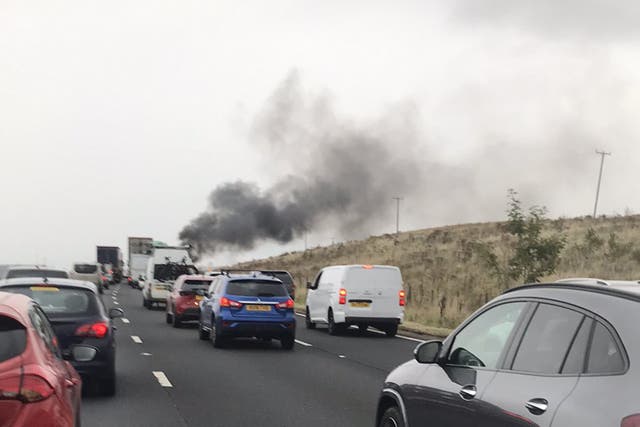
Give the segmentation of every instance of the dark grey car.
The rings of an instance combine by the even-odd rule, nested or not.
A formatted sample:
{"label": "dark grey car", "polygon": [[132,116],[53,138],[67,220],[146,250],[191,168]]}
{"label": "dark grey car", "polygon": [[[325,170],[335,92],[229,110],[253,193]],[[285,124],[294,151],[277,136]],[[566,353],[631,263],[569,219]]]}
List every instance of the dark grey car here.
{"label": "dark grey car", "polygon": [[640,320],[640,293],[609,287],[573,284],[525,285],[506,292],[480,309],[455,330],[444,342],[432,341],[418,345],[414,353],[415,359],[396,368],[386,379],[377,410],[377,426],[391,426],[467,427],[534,426],[629,427],[640,426],[640,399],[636,393],[640,388],[640,341],[637,336]]}

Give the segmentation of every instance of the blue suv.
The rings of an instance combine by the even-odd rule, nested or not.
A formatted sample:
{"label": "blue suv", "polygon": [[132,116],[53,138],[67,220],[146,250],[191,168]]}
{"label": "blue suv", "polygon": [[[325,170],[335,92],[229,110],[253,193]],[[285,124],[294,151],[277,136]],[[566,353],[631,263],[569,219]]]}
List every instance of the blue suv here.
{"label": "blue suv", "polygon": [[294,303],[282,282],[274,277],[259,274],[251,275],[235,275],[223,274],[214,279],[200,304],[199,335],[200,340],[211,339],[215,348],[223,348],[232,338],[241,337],[254,337],[267,340],[274,338],[280,340],[282,348],[290,350],[294,347],[296,323],[294,312]]}

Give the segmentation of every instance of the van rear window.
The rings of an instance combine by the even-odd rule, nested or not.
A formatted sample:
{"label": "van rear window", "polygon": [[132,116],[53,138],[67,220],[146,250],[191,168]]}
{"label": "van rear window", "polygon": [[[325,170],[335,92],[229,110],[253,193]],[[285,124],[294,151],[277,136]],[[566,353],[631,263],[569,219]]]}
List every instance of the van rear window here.
{"label": "van rear window", "polygon": [[390,268],[374,268],[354,267],[347,270],[346,280],[350,288],[365,289],[399,289],[402,283],[402,279],[399,270]]}
{"label": "van rear window", "polygon": [[24,352],[26,345],[26,330],[24,326],[14,319],[9,317],[0,315],[0,362],[3,362],[19,355]]}
{"label": "van rear window", "polygon": [[76,273],[83,274],[93,274],[97,272],[97,266],[94,264],[77,264],[73,266]]}
{"label": "van rear window", "polygon": [[275,297],[286,296],[289,294],[281,283],[264,281],[232,281],[228,283],[225,294],[237,296],[268,297]]}

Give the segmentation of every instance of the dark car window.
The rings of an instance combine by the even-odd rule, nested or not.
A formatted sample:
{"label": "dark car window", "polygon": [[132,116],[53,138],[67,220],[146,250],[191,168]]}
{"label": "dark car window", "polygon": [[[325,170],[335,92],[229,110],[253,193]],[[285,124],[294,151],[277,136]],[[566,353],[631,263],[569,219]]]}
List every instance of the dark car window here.
{"label": "dark car window", "polygon": [[585,318],[582,323],[571,345],[571,348],[567,356],[562,369],[562,374],[578,374],[583,372],[588,343],[592,327],[592,320]]}
{"label": "dark car window", "polygon": [[76,273],[83,274],[93,274],[97,272],[97,265],[93,264],[75,264],[74,266],[74,270]]}
{"label": "dark car window", "polygon": [[618,373],[624,371],[625,363],[620,349],[612,335],[601,323],[597,322],[594,331],[588,359],[587,369],[587,373],[597,374]]}
{"label": "dark car window", "polygon": [[15,286],[3,288],[3,290],[22,294],[30,297],[36,301],[47,315],[53,318],[58,317],[79,317],[90,316],[100,314],[99,304],[94,293],[88,290],[75,288],[58,287],[54,285],[50,286]]}
{"label": "dark car window", "polygon": [[290,274],[286,272],[270,272],[266,274],[268,274],[280,280],[284,284],[287,289],[291,288],[293,284],[293,280]]}
{"label": "dark car window", "polygon": [[199,280],[191,279],[187,280],[182,284],[181,291],[187,291],[185,292],[200,290],[207,290],[209,285],[211,284],[211,280]]}
{"label": "dark car window", "polygon": [[6,278],[25,278],[36,277],[59,278],[69,278],[68,273],[64,271],[58,270],[36,269],[11,269],[7,274]]}
{"label": "dark car window", "polygon": [[540,304],[534,314],[525,332],[512,365],[512,370],[537,373],[552,374],[560,373],[561,368],[573,339],[584,317],[581,313],[554,305]]}
{"label": "dark car window", "polygon": [[0,362],[6,361],[23,353],[26,346],[26,328],[21,323],[10,317],[0,315]]}
{"label": "dark car window", "polygon": [[449,356],[449,363],[454,365],[473,366],[496,368],[500,357],[511,334],[527,303],[522,302],[500,304],[484,312],[474,319],[459,332],[454,339]]}
{"label": "dark car window", "polygon": [[264,281],[230,281],[227,285],[226,294],[237,296],[272,297],[287,296],[288,294],[285,288],[281,283]]}
{"label": "dark car window", "polygon": [[37,306],[33,306],[29,313],[33,326],[51,353],[57,357],[60,357],[60,353],[57,338],[45,314]]}

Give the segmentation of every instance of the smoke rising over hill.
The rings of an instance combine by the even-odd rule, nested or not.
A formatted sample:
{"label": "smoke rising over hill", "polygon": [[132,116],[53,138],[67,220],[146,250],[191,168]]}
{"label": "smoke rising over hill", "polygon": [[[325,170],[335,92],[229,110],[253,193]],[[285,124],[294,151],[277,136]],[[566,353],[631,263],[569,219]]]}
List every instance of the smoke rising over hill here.
{"label": "smoke rising over hill", "polygon": [[[268,164],[278,166],[275,170],[286,171],[286,175],[269,188],[262,189],[256,184],[240,181],[225,183],[214,189],[210,195],[208,208],[181,231],[179,236],[183,243],[191,243],[198,253],[213,252],[222,248],[251,249],[257,241],[269,239],[285,243],[307,231],[322,225],[336,226],[344,236],[364,229],[379,219],[382,202],[386,212],[392,196],[412,192],[417,182],[422,182],[422,167],[412,148],[416,148],[416,137],[413,125],[409,125],[402,111],[400,125],[385,121],[363,125],[348,122],[334,113],[328,100],[322,97],[308,99],[302,96],[298,74],[292,73],[275,92],[256,121],[252,134],[256,148],[271,155],[267,156]],[[401,150],[395,138],[403,138]]]}

